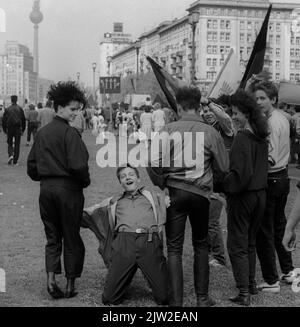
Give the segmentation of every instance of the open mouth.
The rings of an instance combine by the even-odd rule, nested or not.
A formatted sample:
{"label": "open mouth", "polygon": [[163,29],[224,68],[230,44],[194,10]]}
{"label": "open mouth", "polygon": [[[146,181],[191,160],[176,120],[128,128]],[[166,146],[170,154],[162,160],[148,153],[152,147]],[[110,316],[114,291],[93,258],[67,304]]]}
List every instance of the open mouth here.
{"label": "open mouth", "polygon": [[128,186],[133,185],[135,183],[132,181],[127,181],[126,184]]}

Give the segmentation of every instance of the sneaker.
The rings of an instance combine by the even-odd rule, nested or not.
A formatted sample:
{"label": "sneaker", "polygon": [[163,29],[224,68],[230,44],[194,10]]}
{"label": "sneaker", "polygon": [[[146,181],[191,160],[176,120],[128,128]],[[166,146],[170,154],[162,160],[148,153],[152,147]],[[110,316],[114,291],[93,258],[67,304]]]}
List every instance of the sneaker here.
{"label": "sneaker", "polygon": [[14,163],[13,166],[19,166],[19,164],[18,163]]}
{"label": "sneaker", "polygon": [[224,265],[220,263],[217,259],[212,259],[209,261],[209,265],[213,267],[224,267]]}
{"label": "sneaker", "polygon": [[13,156],[10,156],[8,161],[8,165],[11,165],[13,162]]}
{"label": "sneaker", "polygon": [[288,273],[289,274],[284,274],[280,276],[280,281],[285,283],[288,284],[292,284],[297,277],[298,275],[295,270],[293,270]]}
{"label": "sneaker", "polygon": [[258,290],[265,292],[274,293],[279,293],[280,291],[280,285],[278,280],[277,282],[273,284],[269,284],[265,282],[260,284],[259,286],[258,284]]}

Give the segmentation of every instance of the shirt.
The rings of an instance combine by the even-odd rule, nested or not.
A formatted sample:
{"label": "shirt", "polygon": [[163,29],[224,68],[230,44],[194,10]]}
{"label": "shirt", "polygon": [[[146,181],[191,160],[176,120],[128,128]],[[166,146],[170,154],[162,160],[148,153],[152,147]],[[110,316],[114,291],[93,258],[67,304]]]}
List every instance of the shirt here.
{"label": "shirt", "polygon": [[34,109],[32,111],[32,109],[28,111],[27,118],[28,122],[33,123],[33,122],[37,122],[38,120],[38,111]]}
{"label": "shirt", "polygon": [[269,162],[272,163],[269,168],[269,173],[273,173],[282,170],[286,168],[288,164],[290,153],[290,128],[288,119],[278,110],[274,109],[268,119],[270,133],[269,138]]}
{"label": "shirt", "polygon": [[155,125],[164,125],[165,123],[165,115],[163,110],[159,109],[158,109],[154,111],[152,115],[152,119]]}
{"label": "shirt", "polygon": [[133,232],[139,228],[149,229],[154,226],[157,226],[152,206],[151,204],[141,192],[140,188],[135,194],[130,194],[125,192],[122,198],[118,201],[116,209],[116,231],[123,227],[126,227],[126,230],[130,230]]}

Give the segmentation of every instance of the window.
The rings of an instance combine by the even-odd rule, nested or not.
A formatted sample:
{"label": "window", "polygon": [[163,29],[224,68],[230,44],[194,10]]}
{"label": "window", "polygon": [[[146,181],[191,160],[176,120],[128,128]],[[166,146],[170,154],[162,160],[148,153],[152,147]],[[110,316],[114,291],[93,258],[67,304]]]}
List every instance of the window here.
{"label": "window", "polygon": [[213,41],[216,42],[217,42],[218,33],[217,32],[213,32]]}
{"label": "window", "polygon": [[220,34],[220,41],[223,42],[225,41],[225,34],[226,33],[222,32]]}
{"label": "window", "polygon": [[281,30],[281,24],[280,23],[276,23],[276,32],[280,32]]}
{"label": "window", "polygon": [[240,42],[245,42],[245,37],[244,33],[241,33],[240,36]]}
{"label": "window", "polygon": [[280,56],[280,48],[276,48],[276,56]]}
{"label": "window", "polygon": [[251,54],[252,48],[251,47],[247,47],[247,55]]}
{"label": "window", "polygon": [[226,46],[225,54],[229,54],[231,46],[230,48],[230,46]]}
{"label": "window", "polygon": [[230,20],[227,20],[226,23],[226,29],[230,29],[231,28],[231,24]]}
{"label": "window", "polygon": [[280,74],[278,73],[276,73],[275,78],[276,81],[279,81],[280,77]]}
{"label": "window", "polygon": [[211,58],[207,58],[206,66],[207,64],[207,66],[211,66],[212,60]]}
{"label": "window", "polygon": [[280,36],[281,35],[276,35],[276,44],[280,44],[280,38],[281,40]]}
{"label": "window", "polygon": [[207,46],[207,54],[211,54],[212,52],[212,46],[208,45],[210,46]]}
{"label": "window", "polygon": [[245,29],[245,21],[240,21],[240,29],[243,30]]}
{"label": "window", "polygon": [[291,57],[295,56],[295,50],[296,49],[292,48],[290,50],[290,55]]}
{"label": "window", "polygon": [[269,36],[269,42],[272,43],[273,43],[274,37],[271,33]]}
{"label": "window", "polygon": [[274,23],[270,23],[269,26],[269,31],[274,31]]}
{"label": "window", "polygon": [[224,46],[220,46],[220,54],[224,54],[225,52],[225,47]]}
{"label": "window", "polygon": [[299,74],[295,74],[295,80],[298,81],[299,81]]}
{"label": "window", "polygon": [[213,20],[213,28],[216,29],[218,28],[218,21],[217,20]]}
{"label": "window", "polygon": [[295,43],[295,37],[291,37],[291,44],[294,45]]}
{"label": "window", "polygon": [[252,23],[253,22],[249,21],[247,23],[247,28],[248,30],[252,30]]}
{"label": "window", "polygon": [[212,41],[212,32],[208,32],[207,35],[207,41]]}
{"label": "window", "polygon": [[252,40],[252,35],[251,34],[247,34],[247,42],[251,42]]}
{"label": "window", "polygon": [[207,26],[208,30],[210,28],[212,28],[212,20],[207,20]]}
{"label": "window", "polygon": [[212,66],[217,66],[217,60],[215,57],[212,61]]}
{"label": "window", "polygon": [[217,46],[213,46],[212,51],[213,54],[217,54]]}
{"label": "window", "polygon": [[300,56],[300,49],[296,49],[295,52],[295,56],[298,57]]}
{"label": "window", "polygon": [[298,69],[300,68],[300,61],[296,61],[295,64],[295,68]]}
{"label": "window", "polygon": [[226,43],[227,42],[231,41],[230,40],[230,33],[226,33],[225,36]]}
{"label": "window", "polygon": [[224,59],[220,59],[220,65],[221,67],[224,63]]}
{"label": "window", "polygon": [[221,29],[225,29],[225,22],[226,21],[222,20],[220,22],[220,27]]}
{"label": "window", "polygon": [[280,69],[280,61],[276,61],[276,69]]}
{"label": "window", "polygon": [[290,74],[290,81],[295,81],[295,75],[294,74]]}
{"label": "window", "polygon": [[299,45],[300,43],[300,37],[296,37],[296,45]]}

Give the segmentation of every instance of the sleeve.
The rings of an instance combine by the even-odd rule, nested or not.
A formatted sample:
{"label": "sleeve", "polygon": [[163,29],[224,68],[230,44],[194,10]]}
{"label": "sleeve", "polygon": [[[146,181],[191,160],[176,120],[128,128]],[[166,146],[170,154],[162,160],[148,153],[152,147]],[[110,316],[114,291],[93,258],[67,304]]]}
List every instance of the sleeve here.
{"label": "sleeve", "polygon": [[216,192],[220,192],[220,188],[224,179],[225,175],[228,171],[229,167],[229,157],[223,140],[219,133],[213,129],[212,130],[212,140],[210,149],[212,153],[213,157],[213,175],[214,191]]}
{"label": "sleeve", "polygon": [[26,120],[24,112],[22,108],[20,107],[19,109],[21,117],[22,131],[23,134],[26,128]]}
{"label": "sleeve", "polygon": [[27,161],[27,175],[34,181],[40,181],[41,179],[41,178],[38,173],[36,157],[36,143],[35,141],[30,151]]}
{"label": "sleeve", "polygon": [[233,194],[238,193],[246,189],[253,175],[253,168],[252,163],[251,152],[246,150],[241,139],[237,136],[232,146],[230,154],[230,170],[224,180],[223,186],[226,193]]}
{"label": "sleeve", "polygon": [[220,126],[225,134],[230,137],[234,135],[234,130],[232,120],[230,116],[226,113],[225,112],[222,107],[220,107],[217,105],[213,103],[210,103],[209,107],[218,119]]}
{"label": "sleeve", "polygon": [[87,149],[80,136],[78,132],[73,128],[68,128],[66,133],[65,142],[67,157],[68,168],[70,175],[74,177],[80,184],[84,188],[90,185],[90,176],[89,172],[88,161],[89,157]]}

